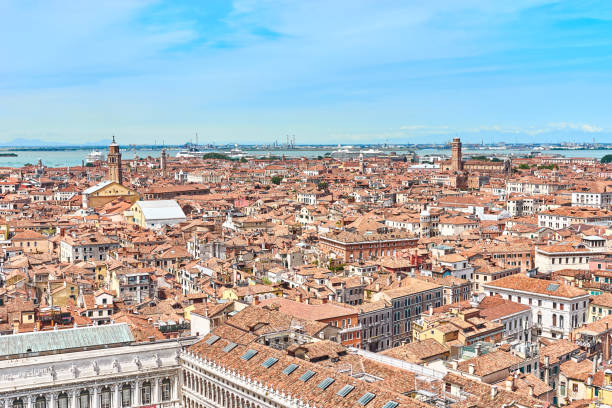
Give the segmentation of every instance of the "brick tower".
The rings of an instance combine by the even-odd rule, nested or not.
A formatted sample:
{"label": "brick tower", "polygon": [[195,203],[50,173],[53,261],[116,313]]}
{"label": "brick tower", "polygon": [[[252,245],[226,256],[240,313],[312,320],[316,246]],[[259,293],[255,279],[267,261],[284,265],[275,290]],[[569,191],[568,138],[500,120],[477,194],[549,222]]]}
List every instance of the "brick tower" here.
{"label": "brick tower", "polygon": [[461,171],[463,168],[462,156],[461,147],[461,142],[459,138],[454,138],[451,145],[452,147],[452,155],[451,164],[452,170],[457,171]]}
{"label": "brick tower", "polygon": [[109,147],[109,151],[107,159],[108,167],[108,180],[122,184],[122,172],[121,155],[120,150],[118,145],[115,141],[115,137],[113,135],[113,140]]}

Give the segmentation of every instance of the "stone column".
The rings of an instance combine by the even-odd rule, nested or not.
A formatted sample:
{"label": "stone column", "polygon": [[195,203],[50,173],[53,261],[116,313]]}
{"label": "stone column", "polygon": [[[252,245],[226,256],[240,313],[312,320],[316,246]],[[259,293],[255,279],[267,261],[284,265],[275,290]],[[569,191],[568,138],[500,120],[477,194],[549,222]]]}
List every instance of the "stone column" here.
{"label": "stone column", "polygon": [[93,408],[97,408],[100,406],[99,401],[99,391],[100,387],[96,386],[94,386],[92,390],[91,399],[92,397],[91,406]]}
{"label": "stone column", "polygon": [[119,384],[115,384],[113,387],[113,392],[112,399],[113,403],[112,404],[112,408],[120,408],[121,406],[120,392],[120,388]]}
{"label": "stone column", "polygon": [[47,408],[56,408],[56,402],[58,398],[58,393],[52,392],[54,393],[50,393],[48,397],[48,403]]}
{"label": "stone column", "polygon": [[140,380],[135,380],[137,381],[134,381],[132,389],[133,391],[132,405],[135,406],[139,406],[141,405],[140,400],[141,400],[140,396]]}
{"label": "stone column", "polygon": [[33,405],[32,396],[30,395],[27,396],[27,400],[26,404],[27,408],[33,408]]}
{"label": "stone column", "polygon": [[160,378],[154,378],[152,384],[152,394],[151,403],[154,404],[158,404],[161,399],[160,394]]}
{"label": "stone column", "polygon": [[71,408],[77,408],[77,390],[73,390],[70,392],[71,400],[71,405],[70,403]]}
{"label": "stone column", "polygon": [[171,389],[172,400],[174,401],[178,399],[178,387],[179,389],[178,375],[177,375],[175,376],[174,376],[172,384],[172,391]]}

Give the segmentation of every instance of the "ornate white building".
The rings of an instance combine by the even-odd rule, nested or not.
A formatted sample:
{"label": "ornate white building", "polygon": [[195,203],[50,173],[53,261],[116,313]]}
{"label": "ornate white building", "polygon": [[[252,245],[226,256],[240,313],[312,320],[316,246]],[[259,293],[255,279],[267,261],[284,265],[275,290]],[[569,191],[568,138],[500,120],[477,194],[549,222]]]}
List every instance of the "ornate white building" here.
{"label": "ornate white building", "polygon": [[179,356],[182,348],[193,343],[196,338],[191,338],[135,343],[127,323],[0,336],[0,408],[120,408],[145,406],[168,408],[181,406],[179,376]]}

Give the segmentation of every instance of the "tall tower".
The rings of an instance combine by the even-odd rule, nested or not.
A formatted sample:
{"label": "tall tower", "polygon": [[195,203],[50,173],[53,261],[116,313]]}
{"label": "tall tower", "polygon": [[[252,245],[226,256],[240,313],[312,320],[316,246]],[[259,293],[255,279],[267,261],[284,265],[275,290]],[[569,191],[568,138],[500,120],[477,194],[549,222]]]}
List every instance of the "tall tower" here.
{"label": "tall tower", "polygon": [[118,144],[115,142],[115,138],[113,135],[113,140],[109,147],[109,152],[107,157],[108,169],[108,180],[122,184],[122,174],[121,155]]}
{"label": "tall tower", "polygon": [[166,175],[167,158],[166,153],[166,148],[162,149],[160,159],[160,167],[162,175],[162,177],[165,177]]}
{"label": "tall tower", "polygon": [[462,157],[461,146],[461,142],[459,138],[454,138],[451,145],[452,147],[452,155],[451,164],[452,170],[457,171],[461,171],[463,168]]}

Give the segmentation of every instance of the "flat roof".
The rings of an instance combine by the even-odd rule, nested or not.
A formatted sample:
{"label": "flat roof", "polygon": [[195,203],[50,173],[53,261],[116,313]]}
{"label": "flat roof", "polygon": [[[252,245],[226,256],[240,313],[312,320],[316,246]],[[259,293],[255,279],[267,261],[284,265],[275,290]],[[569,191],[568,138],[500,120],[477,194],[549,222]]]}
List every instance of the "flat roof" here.
{"label": "flat roof", "polygon": [[95,347],[120,344],[128,344],[135,341],[127,323],[114,324],[45,331],[39,331],[24,333],[0,336],[0,358],[17,355],[31,353],[38,353],[90,347]]}

